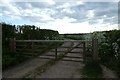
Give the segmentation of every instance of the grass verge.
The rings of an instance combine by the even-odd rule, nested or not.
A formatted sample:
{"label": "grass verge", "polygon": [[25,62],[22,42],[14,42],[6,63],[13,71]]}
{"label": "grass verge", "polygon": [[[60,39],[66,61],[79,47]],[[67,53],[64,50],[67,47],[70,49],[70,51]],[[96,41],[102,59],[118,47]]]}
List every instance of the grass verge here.
{"label": "grass verge", "polygon": [[101,61],[101,64],[105,66],[111,70],[115,72],[115,73],[120,79],[120,60],[113,59],[109,59],[109,62],[108,60],[104,61]]}
{"label": "grass verge", "polygon": [[4,70],[8,68],[18,64],[28,59],[29,58],[25,56],[20,54],[21,53],[17,54],[19,53],[5,53],[7,54],[3,54],[2,57],[2,69]]}
{"label": "grass verge", "polygon": [[87,62],[83,68],[82,70],[82,74],[86,77],[91,78],[98,78],[102,77],[102,69],[100,65],[98,65],[100,64],[94,61],[91,62]]}

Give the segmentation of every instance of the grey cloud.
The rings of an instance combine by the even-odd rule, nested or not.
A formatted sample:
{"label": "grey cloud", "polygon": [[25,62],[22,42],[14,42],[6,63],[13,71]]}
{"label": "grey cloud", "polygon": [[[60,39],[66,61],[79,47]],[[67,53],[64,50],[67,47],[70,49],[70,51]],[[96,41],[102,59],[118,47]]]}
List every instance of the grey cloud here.
{"label": "grey cloud", "polygon": [[[91,24],[97,23],[97,21],[96,21],[97,19],[104,19],[104,23],[111,23],[111,24],[116,24],[117,23],[117,17],[118,17],[118,6],[117,3],[112,3],[112,2],[101,2],[101,3],[100,2],[99,3],[98,2],[97,3],[95,3],[95,5],[94,5],[94,3],[89,3],[90,5],[89,5],[90,8],[89,9],[93,9],[95,11],[95,14],[94,17],[89,21]],[[112,19],[109,18],[116,17]],[[103,16],[106,15],[106,18]],[[95,6],[93,7],[93,6]],[[93,4],[93,5],[92,4]],[[91,6],[90,6],[91,5]]]}
{"label": "grey cloud", "polygon": [[40,19],[40,17],[28,16],[26,16],[22,17],[25,18],[32,22],[37,22],[46,23],[48,21],[44,21]]}
{"label": "grey cloud", "polygon": [[[72,15],[71,13],[62,12],[62,11],[65,8],[55,9],[57,12],[55,15],[51,15],[53,18],[57,19],[57,18],[62,19],[64,16],[68,16],[68,17],[74,18],[78,20],[76,22],[82,22],[83,21],[83,19],[86,19],[87,17],[86,17],[86,11],[82,7],[84,7],[84,5],[72,6],[72,7],[69,7],[70,9],[73,10],[74,12]],[[64,3],[63,3],[64,4]],[[81,7],[80,6],[81,6]]]}
{"label": "grey cloud", "polygon": [[[115,22],[116,24],[116,18],[112,19],[114,20],[109,20],[104,18],[103,16],[105,15],[109,18],[110,17],[116,17],[118,12],[117,11],[117,3],[109,2],[88,2],[84,3],[84,5],[77,5],[70,8],[76,12],[72,14],[64,13],[66,12],[61,12],[62,9],[57,9],[59,10],[55,9],[59,12],[54,15],[52,15],[52,17],[57,18],[63,18],[65,16],[71,17],[77,19],[76,23],[77,22],[82,22],[88,20],[89,20],[90,23],[92,24],[93,23],[97,23],[97,21],[95,20],[100,19],[105,19],[104,21],[108,22],[109,21],[114,21],[111,23]],[[88,18],[86,17],[88,9],[89,10],[94,10],[95,13],[93,14],[95,14],[93,18],[91,19],[90,20]]]}
{"label": "grey cloud", "polygon": [[[62,2],[55,2],[55,4],[53,5],[47,4],[49,3],[41,2],[15,2],[14,5],[15,6],[19,9],[17,10],[20,10],[31,9],[31,10],[35,8],[44,9],[46,9],[47,8],[52,10],[56,12],[53,14],[49,12],[49,14],[48,12],[49,16],[55,19],[61,19],[65,17],[65,16],[76,19],[76,20],[78,20],[73,23],[78,23],[86,21],[89,21],[90,24],[96,24],[98,19],[104,19],[104,23],[112,23],[112,24],[116,23],[118,10],[117,8],[117,6],[118,8],[117,3],[109,2],[85,2],[84,4],[80,5],[75,5],[75,3],[73,2],[68,2],[72,5],[68,7],[70,8],[70,9],[75,11],[75,12],[71,14],[64,12],[61,11],[65,8],[60,8],[58,9],[57,7],[62,5],[66,3]],[[32,16],[21,16],[22,19],[27,19],[34,22],[47,22],[50,20],[46,21],[43,21],[42,19]],[[87,15],[89,10],[94,10],[95,13],[93,14],[95,14],[93,18],[89,19],[88,18],[86,15]],[[3,6],[4,11],[8,11],[10,12],[7,7],[8,6],[4,7]],[[106,15],[106,18],[102,17],[105,15]],[[116,18],[111,19],[109,18],[114,17]],[[11,14],[14,15],[14,14],[15,13]]]}
{"label": "grey cloud", "polygon": [[27,2],[15,2],[16,7],[20,8],[21,9],[29,9],[31,5],[32,4],[30,4]]}
{"label": "grey cloud", "polygon": [[27,5],[30,5],[34,8],[50,8],[51,5],[48,4],[44,2],[16,2],[16,4],[15,2],[16,6],[21,7],[23,9],[28,9],[30,7]]}
{"label": "grey cloud", "polygon": [[55,4],[53,5],[49,4],[45,2],[15,2],[15,3],[17,7],[21,7],[23,9],[28,9],[30,7],[27,5],[30,5],[34,8],[41,8],[39,9],[44,8],[56,9],[56,7],[63,4],[63,2],[55,2]]}

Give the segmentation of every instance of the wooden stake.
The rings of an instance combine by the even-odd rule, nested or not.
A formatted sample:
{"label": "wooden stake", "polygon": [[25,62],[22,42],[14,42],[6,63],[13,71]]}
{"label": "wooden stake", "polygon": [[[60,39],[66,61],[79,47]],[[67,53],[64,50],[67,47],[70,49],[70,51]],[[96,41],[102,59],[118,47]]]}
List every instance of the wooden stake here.
{"label": "wooden stake", "polygon": [[92,39],[92,45],[93,55],[93,59],[94,61],[98,61],[98,39]]}

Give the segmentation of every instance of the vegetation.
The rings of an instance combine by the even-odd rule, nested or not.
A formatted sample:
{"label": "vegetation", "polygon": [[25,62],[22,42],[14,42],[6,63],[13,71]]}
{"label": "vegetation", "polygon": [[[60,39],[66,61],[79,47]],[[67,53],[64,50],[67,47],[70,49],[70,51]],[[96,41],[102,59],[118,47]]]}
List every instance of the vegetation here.
{"label": "vegetation", "polygon": [[60,39],[59,36],[59,35],[58,31],[51,30],[47,29],[41,29],[33,25],[19,25],[17,26],[9,24],[4,23],[0,23],[2,24],[2,29],[3,33],[2,31],[3,38],[2,38],[4,42],[4,40],[8,40],[10,38],[14,38],[24,40],[29,40],[27,39],[34,40],[53,40]]}
{"label": "vegetation", "polygon": [[64,38],[67,39],[80,40],[84,40],[84,36],[83,35],[85,34],[63,34]]}
{"label": "vegetation", "polygon": [[103,64],[109,68],[115,71],[118,75],[120,78],[120,69],[119,71],[120,67],[120,30],[112,30],[110,31],[106,31],[106,33],[104,35],[105,39],[100,43],[99,44],[99,55],[101,59],[102,60],[100,60],[102,64]]}
{"label": "vegetation", "polygon": [[[62,38],[58,36],[60,35],[59,34],[58,31],[51,30],[47,29],[41,29],[33,25],[17,25],[19,26],[4,23],[0,23],[2,26],[2,57],[3,55],[2,60],[2,66],[3,66],[2,68],[4,69],[10,66],[15,65],[21,62],[26,60],[28,58],[23,54],[22,53],[24,52],[16,53],[11,53],[10,50],[9,43],[11,38],[16,38],[17,40],[21,39],[19,40],[30,40],[28,39],[33,40],[57,40]],[[44,49],[44,51],[42,50],[42,52],[43,52],[49,50],[47,47],[46,49]],[[45,44],[41,44],[44,45],[52,45],[47,43]],[[54,47],[55,42],[54,44],[52,44]],[[29,44],[28,46],[30,47]],[[42,49],[43,49],[42,47],[41,50]]]}
{"label": "vegetation", "polygon": [[100,78],[102,75],[102,69],[98,62],[93,61],[91,62],[87,62],[83,68],[82,72],[83,74],[84,75],[89,78]]}
{"label": "vegetation", "polygon": [[3,70],[9,67],[11,67],[24,61],[28,59],[29,58],[21,54],[15,53],[7,53],[3,55],[2,58],[2,68]]}

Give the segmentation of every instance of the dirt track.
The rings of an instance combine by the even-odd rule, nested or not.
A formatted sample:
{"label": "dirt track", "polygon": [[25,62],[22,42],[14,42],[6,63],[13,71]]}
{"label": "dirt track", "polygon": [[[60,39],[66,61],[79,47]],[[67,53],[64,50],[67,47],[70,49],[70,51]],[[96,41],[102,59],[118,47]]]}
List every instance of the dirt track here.
{"label": "dirt track", "polygon": [[[82,78],[82,75],[80,71],[84,65],[82,62],[82,58],[72,58],[64,57],[64,58],[54,65],[50,67],[50,68],[40,75],[36,75],[36,78]],[[12,68],[8,69],[4,71],[3,70],[2,76],[5,78],[21,78],[27,73],[31,71],[34,71],[34,69],[44,64],[51,59],[43,59],[39,58],[39,57],[50,55],[54,55],[54,52],[48,52],[44,54],[36,58],[29,60],[27,60],[27,61],[16,66]],[[116,74],[115,76],[114,73],[108,69],[104,67],[103,68],[103,74],[104,74],[103,78],[116,78]],[[78,52],[76,53],[69,53],[65,56],[77,57],[81,57],[82,56],[82,52],[81,51],[83,50],[78,49],[74,49],[70,52]],[[77,61],[81,60],[81,62],[65,61],[63,60],[79,60]],[[70,45],[69,41],[67,44],[67,42],[62,45],[63,46],[70,46]],[[68,49],[64,49],[58,48],[59,51],[63,50],[67,50]],[[74,43],[73,47],[74,46],[78,44],[79,43]],[[57,53],[60,54],[62,53]],[[49,57],[51,56],[47,56]],[[53,56],[52,58],[54,58]]]}
{"label": "dirt track", "polygon": [[[27,60],[27,61],[20,64],[11,68],[7,69],[6,70],[2,72],[2,77],[7,78],[21,78],[27,73],[31,71],[32,71],[39,66],[43,65],[44,64],[48,61],[50,60],[48,59],[42,59],[38,57],[30,60]],[[54,54],[54,52],[48,52],[44,54],[39,57],[44,56],[45,56],[51,53],[53,56]],[[61,46],[70,46],[70,44],[68,41],[67,43],[65,43]]]}

